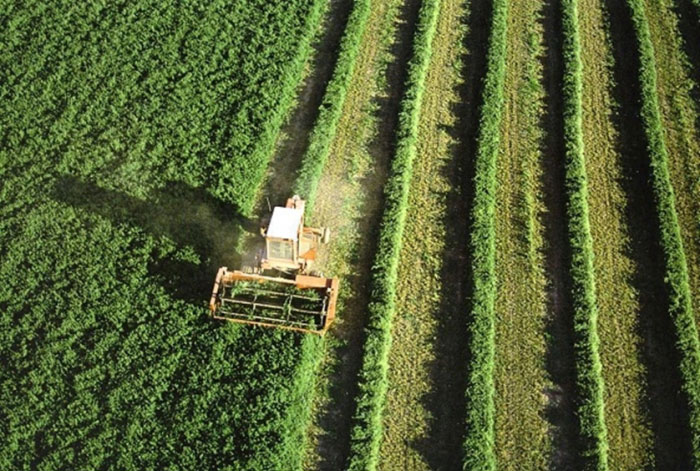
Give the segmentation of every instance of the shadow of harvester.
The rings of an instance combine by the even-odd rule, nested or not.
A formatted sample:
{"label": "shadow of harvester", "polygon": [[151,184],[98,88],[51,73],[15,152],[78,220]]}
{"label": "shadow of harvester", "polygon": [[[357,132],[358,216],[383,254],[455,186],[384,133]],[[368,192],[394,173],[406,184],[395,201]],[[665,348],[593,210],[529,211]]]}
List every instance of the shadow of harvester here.
{"label": "shadow of harvester", "polygon": [[216,271],[221,266],[238,267],[241,259],[236,246],[243,231],[257,231],[257,222],[240,216],[233,207],[213,197],[202,189],[193,188],[179,182],[170,182],[163,188],[153,192],[144,200],[119,191],[103,188],[94,183],[81,180],[72,176],[64,176],[57,181],[52,191],[53,199],[99,215],[116,224],[124,224],[138,228],[157,238],[165,237],[171,239],[179,249],[188,248],[196,252],[199,262],[184,261],[168,256],[153,255],[148,267],[149,273],[161,279],[166,289],[175,297],[197,304],[204,304],[208,299]]}

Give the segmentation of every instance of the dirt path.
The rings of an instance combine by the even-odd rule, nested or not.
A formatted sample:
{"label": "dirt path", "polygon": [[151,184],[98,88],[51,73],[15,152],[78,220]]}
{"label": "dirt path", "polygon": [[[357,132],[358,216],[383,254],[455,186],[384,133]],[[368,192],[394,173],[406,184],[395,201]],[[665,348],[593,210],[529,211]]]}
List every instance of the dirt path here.
{"label": "dirt path", "polygon": [[546,241],[544,249],[547,276],[548,280],[546,329],[547,341],[546,366],[551,384],[545,391],[547,400],[545,414],[549,423],[552,447],[549,468],[558,471],[580,469],[577,442],[578,425],[575,413],[575,366],[574,362],[572,300],[570,295],[571,283],[569,272],[570,256],[567,229],[565,175],[564,160],[562,84],[563,76],[561,8],[559,0],[547,0],[543,8],[543,23],[546,46],[546,53],[543,57],[543,82],[546,92],[546,111],[541,123],[543,129],[547,130],[543,146],[544,162],[542,181],[546,211],[543,215],[543,221]]}
{"label": "dirt path", "polygon": [[[463,45],[468,24],[488,25],[483,1],[470,16],[464,0],[452,0],[442,2],[425,89],[404,240],[398,275],[396,308],[389,361],[387,404],[384,413],[384,435],[380,452],[380,470],[455,469],[460,468],[465,405],[464,400],[467,355],[465,342],[467,309],[465,295],[468,260],[467,243],[469,199],[465,195],[466,172],[470,167],[471,154],[463,153],[465,136],[476,127],[475,98],[481,77],[473,67],[484,60],[466,52]],[[469,89],[462,87],[462,60],[468,64]],[[479,27],[469,40],[481,39],[487,35]],[[464,109],[463,100],[468,100],[473,108]]]}
{"label": "dirt path", "polygon": [[331,227],[333,241],[326,252],[322,254],[319,263],[326,273],[341,277],[342,281],[339,303],[339,319],[326,337],[324,356],[314,407],[314,424],[311,429],[306,464],[307,469],[335,470],[343,468],[348,454],[350,430],[358,371],[360,367],[370,268],[374,251],[375,232],[381,216],[383,187],[393,151],[394,135],[406,64],[409,57],[414,24],[419,4],[418,0],[384,0],[373,3],[342,114],[330,151],[330,157],[322,175],[312,217],[314,224]]}
{"label": "dirt path", "polygon": [[618,2],[607,0],[605,4],[615,64],[613,68],[615,87],[613,91],[614,100],[619,104],[619,112],[613,115],[615,126],[619,133],[616,151],[620,154],[623,177],[620,181],[627,203],[624,209],[630,237],[627,253],[636,267],[630,281],[639,297],[639,332],[642,339],[641,359],[646,368],[647,392],[644,405],[650,416],[654,443],[653,468],[660,470],[690,470],[690,446],[687,413],[683,398],[678,393],[681,389],[678,354],[675,348],[675,332],[668,310],[669,301],[664,285],[664,261],[658,233],[659,222],[652,194],[649,159],[646,149],[646,140],[640,117],[638,72],[639,68],[638,55],[628,53],[635,48],[634,35],[628,9]]}

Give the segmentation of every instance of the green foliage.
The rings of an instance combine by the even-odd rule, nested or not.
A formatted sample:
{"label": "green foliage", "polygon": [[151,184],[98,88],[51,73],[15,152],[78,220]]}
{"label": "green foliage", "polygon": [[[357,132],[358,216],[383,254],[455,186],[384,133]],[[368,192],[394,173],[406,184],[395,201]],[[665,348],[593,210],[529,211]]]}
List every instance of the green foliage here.
{"label": "green foliage", "polygon": [[169,180],[185,181],[193,187],[205,187],[211,194],[236,206],[242,212],[248,214],[282,123],[293,100],[325,2],[318,0],[297,0],[273,3],[262,0],[232,0],[189,4],[185,7],[155,2],[92,3],[76,8],[72,2],[37,2],[3,8],[8,23],[0,36],[3,97],[7,97],[2,120],[9,150],[34,148],[51,155],[61,171],[94,180],[111,173],[117,185],[129,186],[126,169],[142,173],[139,183],[149,189]]}
{"label": "green foliage", "polygon": [[395,305],[396,278],[405,222],[408,194],[412,172],[425,79],[432,51],[431,43],[436,30],[440,2],[427,0],[422,4],[419,12],[413,44],[413,53],[408,65],[404,96],[401,103],[397,133],[396,150],[384,192],[385,204],[379,233],[378,246],[372,269],[371,280],[372,290],[368,307],[368,323],[362,365],[359,374],[359,389],[351,434],[351,445],[348,469],[353,470],[376,470],[382,431],[381,422],[387,387],[387,360],[391,342],[391,328]]}
{"label": "green foliage", "polygon": [[[255,426],[248,430],[249,436],[244,439],[246,443],[254,452],[241,469],[268,470],[290,470],[301,469],[305,449],[304,444],[311,419],[311,405],[316,374],[322,351],[323,338],[313,335],[307,335],[264,328],[259,329],[246,326],[240,334],[239,344],[254,344],[250,351],[239,352],[237,346],[236,355],[249,353],[253,358],[264,358],[267,363],[259,362],[256,370],[244,371],[233,379],[244,383],[251,382],[255,384],[261,381],[268,384],[268,388],[257,395],[244,397],[234,407],[241,412],[249,409],[255,416],[248,420]],[[283,365],[290,370],[282,372],[278,365]],[[256,436],[261,430],[264,434],[259,440]]]}
{"label": "green foliage", "polygon": [[484,84],[474,182],[475,194],[472,211],[471,247],[473,280],[472,317],[469,329],[470,370],[467,380],[466,396],[467,400],[466,427],[463,469],[471,471],[493,471],[496,467],[494,444],[494,380],[493,376],[495,347],[494,306],[496,293],[495,278],[495,241],[494,220],[496,185],[496,167],[499,149],[504,99],[504,93],[508,8],[508,0],[493,0],[491,31],[488,48],[487,69]]}
{"label": "green foliage", "polygon": [[[243,215],[249,215],[253,207],[260,186],[273,151],[280,128],[296,95],[295,91],[307,59],[311,51],[311,41],[318,27],[324,8],[324,2],[317,0],[306,0],[310,8],[306,14],[303,33],[297,46],[292,42],[285,47],[291,47],[294,54],[286,69],[270,68],[263,73],[270,75],[260,77],[259,81],[251,81],[256,90],[251,90],[251,99],[243,103],[254,103],[252,111],[237,110],[234,119],[245,120],[257,115],[264,117],[255,133],[250,136],[252,144],[248,156],[235,156],[222,162],[222,172],[214,193],[221,198],[235,202]],[[268,31],[256,25],[255,36],[271,34],[280,39],[274,50],[254,42],[246,44],[256,58],[276,54],[285,49],[282,45],[287,32],[294,31],[284,24],[281,31]],[[279,9],[285,8],[285,2],[273,3]],[[234,124],[235,135],[240,134]],[[259,70],[253,70],[258,76]]]}
{"label": "green foliage", "polygon": [[304,155],[295,186],[295,192],[305,197],[307,204],[307,210],[310,214],[319,181],[328,156],[329,150],[343,107],[347,91],[353,72],[355,62],[370,10],[371,0],[355,0],[340,45],[337,62],[332,77],[327,86],[317,119],[309,140],[309,146]]}
{"label": "green foliage", "polygon": [[571,262],[572,298],[574,311],[575,361],[578,395],[578,417],[582,443],[581,452],[586,470],[604,471],[608,469],[607,458],[607,435],[604,419],[604,404],[602,366],[599,354],[599,340],[597,332],[597,320],[598,314],[596,301],[593,246],[589,222],[588,193],[582,124],[582,69],[577,0],[562,0],[562,11],[564,71],[564,124],[566,184],[568,199],[567,209],[569,241],[571,250]]}
{"label": "green foliage", "polygon": [[[267,334],[256,338],[241,338],[239,328],[210,322],[201,303],[179,300],[166,287],[173,276],[154,272],[151,265],[175,260],[186,271],[189,256],[169,242],[152,237],[131,224],[115,224],[107,219],[54,202],[44,202],[23,218],[23,229],[14,232],[12,241],[3,241],[0,298],[3,310],[0,346],[5,365],[0,373],[0,396],[3,406],[4,441],[0,447],[0,468],[21,469],[31,461],[39,462],[39,469],[98,469],[102,467],[121,469],[163,469],[175,464],[187,470],[201,466],[224,469],[237,462],[241,469],[272,469],[287,434],[264,423],[280,410],[285,410],[294,397],[287,394],[297,360],[296,355],[274,356],[264,347],[263,342],[290,343],[284,336]],[[192,282],[185,271],[180,282]]]}
{"label": "green foliage", "polygon": [[676,327],[677,345],[680,356],[680,368],[683,384],[683,391],[688,400],[693,462],[693,469],[700,470],[700,344],[692,306],[687,264],[675,204],[675,198],[668,167],[668,155],[659,107],[657,91],[656,63],[647,20],[642,0],[627,0],[636,33],[640,60],[639,81],[641,88],[641,115],[646,135],[648,152],[651,160],[651,171],[652,183],[660,224],[661,245],[664,251],[665,269],[665,281],[669,302],[669,313]]}
{"label": "green foliage", "polygon": [[[309,350],[296,335],[213,322],[205,315],[205,298],[222,257],[229,256],[236,237],[233,212],[250,206],[271,145],[294,93],[324,1],[318,0],[241,0],[179,4],[156,2],[31,2],[21,5],[2,1],[0,40],[0,304],[0,436],[0,469],[173,469],[284,470],[301,457],[296,419],[286,414],[305,402],[308,390],[298,386]],[[173,182],[184,182],[175,191],[163,193]]]}

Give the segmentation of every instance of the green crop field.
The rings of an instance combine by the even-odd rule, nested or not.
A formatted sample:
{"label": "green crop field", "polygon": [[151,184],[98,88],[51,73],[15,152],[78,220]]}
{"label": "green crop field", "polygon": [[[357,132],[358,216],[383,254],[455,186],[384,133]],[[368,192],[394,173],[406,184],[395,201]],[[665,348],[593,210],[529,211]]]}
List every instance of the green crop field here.
{"label": "green crop field", "polygon": [[[72,2],[0,0],[0,470],[9,470],[407,470],[700,470],[700,3],[696,0],[265,0]],[[217,269],[253,266],[263,253],[260,225],[295,192],[306,201],[306,225],[330,228],[330,243],[302,256],[315,257],[313,276],[334,276],[341,280],[335,319],[325,336],[213,319],[208,308]],[[323,291],[235,282],[225,292],[242,300],[239,316],[280,316],[325,310]],[[296,270],[262,273],[292,279]]]}

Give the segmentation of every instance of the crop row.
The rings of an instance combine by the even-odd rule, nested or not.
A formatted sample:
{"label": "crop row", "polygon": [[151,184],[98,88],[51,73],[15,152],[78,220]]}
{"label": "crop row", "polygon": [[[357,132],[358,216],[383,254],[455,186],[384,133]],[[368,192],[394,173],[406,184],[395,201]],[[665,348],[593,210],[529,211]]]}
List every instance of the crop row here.
{"label": "crop row", "polygon": [[607,439],[604,418],[604,404],[602,367],[599,354],[599,340],[597,332],[597,319],[598,315],[593,257],[593,246],[589,221],[588,188],[582,129],[582,67],[577,0],[563,0],[562,5],[562,14],[564,73],[563,85],[564,105],[564,124],[566,186],[568,197],[567,211],[569,242],[571,253],[571,273],[575,342],[575,363],[578,394],[578,415],[582,446],[581,453],[585,460],[584,469],[600,471],[607,470]]}
{"label": "crop row", "polygon": [[469,330],[470,369],[467,380],[466,396],[467,400],[466,429],[464,444],[464,469],[470,471],[491,471],[496,469],[494,443],[494,393],[495,317],[494,306],[496,293],[495,278],[495,238],[494,221],[496,185],[496,165],[498,156],[504,99],[504,86],[506,67],[506,53],[508,0],[493,0],[491,31],[488,48],[487,70],[484,84],[474,181],[475,193],[471,215],[472,219],[471,241],[473,285],[472,314]]}
{"label": "crop row", "polygon": [[311,213],[319,180],[324,166],[327,161],[330,147],[340,117],[362,38],[370,10],[371,0],[355,0],[340,45],[338,57],[332,77],[327,86],[315,124],[309,140],[309,145],[302,159],[301,167],[298,173],[295,185],[295,192],[305,198],[307,202],[307,211]]}
{"label": "crop row", "polygon": [[[579,0],[577,5],[583,74],[583,133],[586,177],[587,181],[590,230],[593,243],[597,311],[597,329],[600,341],[599,351],[604,385],[604,414],[608,445],[607,456],[609,469],[646,469],[655,461],[662,468],[663,458],[655,454],[652,411],[645,406],[646,393],[653,390],[653,383],[645,381],[647,375],[661,382],[667,379],[654,374],[655,366],[645,360],[645,323],[651,317],[646,310],[663,314],[664,306],[643,302],[650,291],[639,293],[638,287],[644,285],[634,277],[646,272],[648,278],[653,276],[652,270],[646,270],[636,254],[648,252],[652,247],[647,238],[640,238],[635,228],[640,219],[633,219],[634,215],[646,218],[649,212],[641,209],[635,199],[644,196],[631,188],[632,180],[623,180],[624,168],[631,156],[643,156],[643,152],[627,150],[627,136],[632,128],[625,123],[616,123],[613,113],[617,101],[630,104],[634,98],[630,90],[615,97],[615,72],[623,68],[613,60],[614,44],[610,36],[599,34],[606,29],[604,0]],[[654,355],[660,365],[666,363],[670,357],[658,351]],[[661,334],[666,329],[652,329]],[[572,374],[577,370],[572,363]],[[647,242],[645,249],[640,249]]]}
{"label": "crop row", "polygon": [[[549,52],[547,46],[547,18],[554,17],[559,10],[555,5],[543,10],[541,0],[509,1],[506,68],[500,144],[496,165],[495,210],[494,214],[496,291],[494,305],[494,421],[495,455],[498,468],[539,469],[547,467],[554,436],[543,412],[542,391],[551,386],[546,365],[548,319],[555,319],[548,312],[548,284],[546,250],[546,181],[550,179],[546,167],[548,137],[542,124],[547,117],[547,97],[559,93],[556,82],[546,81],[547,63],[542,61],[543,57],[551,57],[557,52]],[[512,459],[526,446],[528,453],[513,464]],[[556,130],[554,122],[549,127]],[[552,285],[553,290],[561,289]]]}
{"label": "crop row", "polygon": [[[464,215],[469,199],[458,189],[463,175],[461,171],[462,153],[450,152],[458,140],[447,135],[444,130],[455,123],[454,103],[460,99],[457,86],[461,81],[463,66],[455,67],[465,55],[464,39],[468,33],[481,33],[481,27],[475,18],[482,13],[477,9],[471,13],[469,2],[462,0],[442,0],[436,32],[432,44],[433,50],[426,78],[412,178],[409,192],[407,213],[396,284],[396,310],[391,329],[392,342],[388,357],[388,389],[382,415],[383,432],[380,446],[379,469],[415,469],[427,467],[430,462],[439,462],[442,469],[460,468],[463,421],[460,414],[441,405],[460,403],[464,392],[462,381],[467,368],[463,356],[455,354],[444,355],[445,351],[458,351],[464,343],[465,329],[463,303],[454,301],[460,299],[462,278],[459,271],[446,273],[446,267],[461,263],[466,248],[461,237],[468,225]],[[429,437],[432,444],[429,451],[414,445]],[[445,294],[453,301],[446,305]],[[470,18],[468,26],[464,24],[465,17]]]}
{"label": "crop row", "polygon": [[641,113],[650,161],[652,183],[660,226],[660,241],[664,252],[665,270],[665,283],[667,288],[669,304],[669,312],[676,329],[677,345],[680,355],[680,368],[683,385],[683,391],[688,400],[693,462],[693,469],[700,470],[700,345],[692,307],[688,271],[675,204],[675,198],[668,167],[668,155],[658,102],[657,89],[656,62],[644,5],[642,0],[628,0],[634,27],[636,32],[640,63],[639,78],[641,93]]}
{"label": "crop row", "polygon": [[351,434],[349,470],[371,470],[377,468],[380,441],[382,433],[381,422],[387,387],[388,354],[391,342],[391,326],[395,308],[395,287],[407,207],[408,194],[412,173],[425,79],[432,52],[432,40],[435,33],[439,11],[439,2],[432,0],[425,0],[420,7],[413,44],[413,53],[408,65],[404,94],[399,114],[395,153],[384,192],[384,207],[371,276],[371,293],[368,308],[368,322],[362,364],[358,379],[359,389]]}

